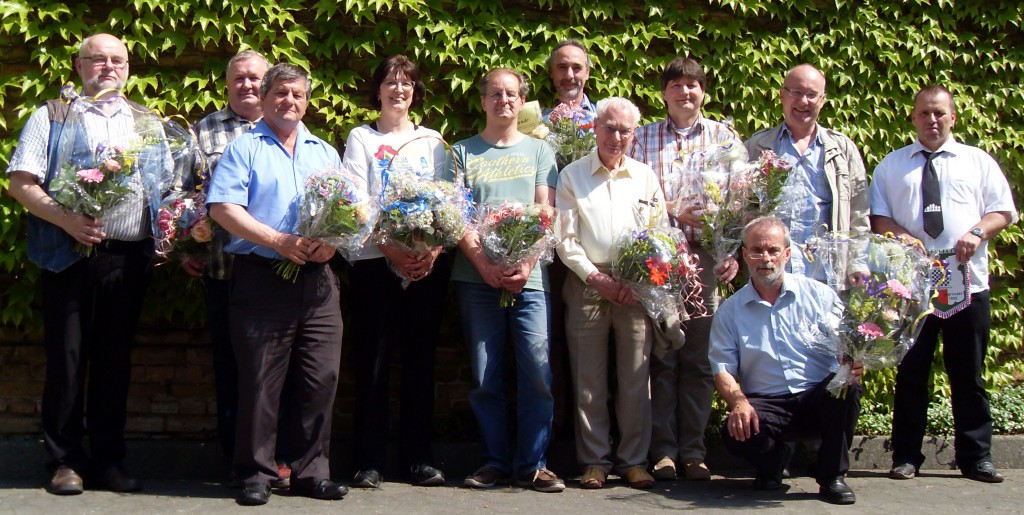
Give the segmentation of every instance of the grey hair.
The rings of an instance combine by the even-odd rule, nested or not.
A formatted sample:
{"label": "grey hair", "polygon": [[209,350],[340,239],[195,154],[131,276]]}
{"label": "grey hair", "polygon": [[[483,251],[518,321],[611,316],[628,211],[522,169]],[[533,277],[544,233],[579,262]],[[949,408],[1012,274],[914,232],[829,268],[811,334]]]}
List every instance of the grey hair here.
{"label": "grey hair", "polygon": [[604,120],[608,111],[617,110],[626,112],[632,119],[632,126],[638,125],[641,117],[639,109],[634,103],[627,99],[622,97],[607,97],[600,100],[596,105],[596,113],[595,120]]}
{"label": "grey hair", "polygon": [[269,93],[275,82],[288,82],[301,79],[305,81],[306,87],[306,97],[309,98],[312,85],[309,76],[300,68],[294,65],[287,63],[276,63],[268,70],[264,76],[260,86],[260,97],[263,98]]}
{"label": "grey hair", "polygon": [[225,80],[228,80],[228,73],[231,67],[236,63],[250,59],[257,59],[261,60],[265,67],[265,69],[269,69],[271,66],[266,57],[257,51],[250,49],[246,49],[235,54],[228,62],[225,71]]}
{"label": "grey hair", "polygon": [[545,63],[546,69],[550,72],[553,62],[555,54],[561,49],[567,46],[571,46],[579,49],[584,53],[586,61],[586,65],[588,72],[592,67],[592,61],[589,53],[580,40],[571,38],[563,40],[556,45],[549,55]]}
{"label": "grey hair", "polygon": [[525,100],[528,95],[530,87],[528,82],[524,75],[517,71],[509,68],[497,68],[489,71],[482,77],[478,85],[479,92],[481,97],[486,97],[488,86],[492,78],[496,75],[503,73],[516,77],[519,83],[519,97]]}
{"label": "grey hair", "polygon": [[744,246],[746,246],[746,239],[748,233],[758,227],[765,225],[769,227],[774,227],[781,228],[783,232],[785,245],[787,248],[791,246],[792,242],[789,229],[783,221],[777,217],[768,215],[755,218],[746,224],[741,231],[740,239]]}

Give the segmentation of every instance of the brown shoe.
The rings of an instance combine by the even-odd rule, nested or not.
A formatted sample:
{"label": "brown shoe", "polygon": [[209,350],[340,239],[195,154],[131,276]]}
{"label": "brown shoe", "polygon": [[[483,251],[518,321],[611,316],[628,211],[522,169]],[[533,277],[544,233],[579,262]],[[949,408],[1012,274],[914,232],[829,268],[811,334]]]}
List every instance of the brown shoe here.
{"label": "brown shoe", "polygon": [[639,489],[649,489],[653,487],[655,483],[654,479],[646,470],[644,466],[635,466],[626,470],[623,476],[624,478],[632,488]]}
{"label": "brown shoe", "polygon": [[517,481],[518,486],[526,488],[531,488],[537,492],[556,493],[561,492],[565,490],[565,482],[552,472],[545,468],[540,468]]}
{"label": "brown shoe", "polygon": [[710,471],[702,459],[698,458],[684,460],[683,468],[684,476],[687,480],[694,481],[707,481],[711,479],[711,473]]}
{"label": "brown shoe", "polygon": [[508,475],[495,467],[487,466],[483,466],[471,475],[466,477],[464,481],[465,486],[471,488],[476,488],[480,489],[493,487],[499,484],[508,484],[509,480]]}
{"label": "brown shoe", "polygon": [[603,488],[606,478],[606,473],[601,468],[594,466],[588,466],[584,472],[580,479],[580,486],[584,489],[599,489]]}
{"label": "brown shoe", "polygon": [[660,481],[676,480],[676,466],[672,459],[668,457],[662,457],[654,466],[651,472],[653,478]]}
{"label": "brown shoe", "polygon": [[47,492],[57,495],[77,495],[83,493],[83,479],[76,471],[69,467],[65,466],[61,466],[56,471],[46,487]]}

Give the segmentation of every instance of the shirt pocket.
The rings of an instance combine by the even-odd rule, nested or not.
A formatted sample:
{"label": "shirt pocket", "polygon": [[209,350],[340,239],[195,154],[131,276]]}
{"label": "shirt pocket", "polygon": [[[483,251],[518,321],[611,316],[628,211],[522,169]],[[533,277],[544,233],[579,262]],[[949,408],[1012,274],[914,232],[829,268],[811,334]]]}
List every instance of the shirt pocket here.
{"label": "shirt pocket", "polygon": [[946,199],[953,204],[962,205],[971,205],[975,203],[976,194],[975,189],[976,185],[970,181],[958,180],[952,180],[947,183],[947,188]]}

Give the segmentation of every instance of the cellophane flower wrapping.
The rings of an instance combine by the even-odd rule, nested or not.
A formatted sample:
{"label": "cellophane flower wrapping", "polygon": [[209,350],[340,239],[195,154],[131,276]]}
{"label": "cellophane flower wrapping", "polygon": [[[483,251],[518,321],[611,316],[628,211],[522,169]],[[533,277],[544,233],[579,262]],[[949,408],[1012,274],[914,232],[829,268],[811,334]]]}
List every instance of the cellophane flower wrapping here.
{"label": "cellophane flower wrapping", "polygon": [[686,309],[688,300],[695,296],[699,300],[700,283],[697,256],[690,252],[686,239],[681,230],[671,227],[656,227],[624,231],[615,242],[612,274],[620,281],[628,285],[647,314],[653,319],[657,320]]}
{"label": "cellophane flower wrapping", "polygon": [[845,359],[827,388],[835,396],[843,396],[852,379],[850,362],[862,362],[866,371],[896,366],[910,348],[923,325],[923,320],[930,309],[932,290],[928,275],[932,260],[922,247],[913,243],[874,234],[851,236],[829,233],[808,242],[808,254],[825,268],[828,277],[847,283],[837,291],[844,304],[843,318],[827,317],[825,321],[807,325],[816,333],[810,340],[821,351]]}
{"label": "cellophane flower wrapping", "polygon": [[160,235],[157,237],[156,254],[164,258],[174,257],[181,260],[192,259],[206,264],[210,258],[210,243],[213,237],[214,226],[205,206],[205,193],[201,191],[172,194],[165,199],[158,215],[158,227]]}
{"label": "cellophane flower wrapping", "polygon": [[535,135],[549,143],[555,152],[557,165],[560,170],[569,164],[589,154],[595,147],[596,141],[593,129],[594,121],[590,112],[578,106],[571,106],[567,104],[560,104],[553,109],[543,127],[538,126],[538,130],[547,132]]}
{"label": "cellophane flower wrapping", "polygon": [[[549,264],[553,258],[552,250],[558,242],[555,226],[557,212],[550,206],[538,203],[528,204],[513,202],[504,202],[500,204],[484,205],[478,215],[477,231],[486,256],[494,263],[509,269],[525,261],[534,259],[543,264]],[[511,307],[514,303],[514,296],[507,290],[503,290],[500,302],[500,307]]]}
{"label": "cellophane flower wrapping", "polygon": [[[299,203],[297,233],[303,237],[320,241],[332,246],[347,259],[351,260],[362,248],[370,238],[378,215],[378,208],[367,193],[365,186],[360,187],[357,178],[342,169],[331,169],[310,175],[307,179]],[[287,279],[294,280],[300,266],[289,260],[284,260],[278,266],[278,272]]]}
{"label": "cellophane flower wrapping", "polygon": [[764,150],[761,155],[753,164],[751,191],[752,195],[750,202],[752,209],[762,215],[774,214],[776,216],[787,213],[794,207],[793,200],[786,194],[794,189],[793,166],[789,160],[770,150]]}
{"label": "cellophane flower wrapping", "polygon": [[745,223],[755,215],[756,209],[751,204],[754,169],[747,163],[747,153],[742,143],[734,140],[711,146],[703,156],[706,161],[703,165],[700,180],[683,185],[680,195],[697,199],[702,207],[701,218],[704,225],[698,236],[702,246],[710,250],[719,264],[737,252],[741,243],[740,234]]}
{"label": "cellophane flower wrapping", "polygon": [[[111,102],[121,102],[116,97],[100,99],[77,95],[72,88],[65,88],[62,93],[70,105],[57,144],[58,169],[49,187],[54,198],[66,211],[98,219],[116,214],[135,205],[140,208],[146,204],[159,205],[165,194],[181,183],[181,178],[199,153],[196,138],[187,126],[150,110],[142,111],[128,104],[121,106],[131,111],[130,128],[119,127],[104,135],[89,129],[85,120],[87,111],[102,109]],[[93,250],[92,246],[77,245],[76,250],[89,256]]]}

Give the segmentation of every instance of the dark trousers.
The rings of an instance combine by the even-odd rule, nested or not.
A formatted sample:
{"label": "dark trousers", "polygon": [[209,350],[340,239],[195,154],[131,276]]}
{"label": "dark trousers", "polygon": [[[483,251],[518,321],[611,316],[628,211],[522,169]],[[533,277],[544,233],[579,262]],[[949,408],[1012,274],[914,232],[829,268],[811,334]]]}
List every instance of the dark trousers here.
{"label": "dark trousers", "polygon": [[[225,461],[230,466],[234,457],[236,424],[238,407],[238,373],[234,350],[231,339],[229,319],[230,289],[230,280],[223,280],[206,277],[204,282],[205,286],[207,313],[207,329],[209,334],[212,350],[217,413],[217,435]],[[285,464],[291,455],[287,452],[287,428],[279,422],[275,461]],[[278,418],[285,419],[288,415],[288,405],[282,401]],[[286,380],[285,393],[289,389]],[[284,393],[282,399],[288,396]]]}
{"label": "dark trousers", "polygon": [[771,469],[773,464],[766,463],[766,456],[772,455],[777,446],[798,440],[820,438],[821,446],[818,455],[818,465],[815,476],[819,484],[824,484],[836,477],[845,475],[849,468],[848,452],[852,442],[860,408],[861,389],[859,384],[849,387],[844,398],[834,398],[825,387],[834,375],[830,374],[826,379],[811,389],[795,394],[765,395],[747,395],[759,418],[760,431],[744,442],[737,441],[729,435],[727,424],[723,424],[721,432],[726,447],[734,454],[747,460],[759,471]]}
{"label": "dark trousers", "polygon": [[926,415],[929,398],[928,382],[931,372],[939,331],[943,338],[943,361],[949,378],[954,425],[955,462],[962,470],[975,466],[978,462],[991,460],[992,418],[982,376],[990,329],[990,305],[989,292],[985,291],[971,295],[971,305],[946,320],[929,315],[916,341],[899,365],[896,380],[892,435],[894,464],[909,463],[919,467],[925,459],[921,451],[926,424]]}
{"label": "dark trousers", "polygon": [[350,301],[356,360],[355,425],[354,453],[356,467],[360,470],[384,470],[387,460],[387,442],[389,434],[389,396],[391,351],[400,349],[401,363],[399,442],[400,463],[404,471],[417,464],[432,464],[431,448],[435,397],[434,372],[435,354],[450,275],[449,255],[443,254],[438,257],[432,274],[402,290],[401,279],[391,271],[385,257],[358,261],[350,269]]}
{"label": "dark trousers", "polygon": [[[333,406],[337,388],[341,354],[342,328],[337,280],[326,264],[309,264],[302,268],[294,282],[282,278],[274,269],[275,261],[255,257],[237,256],[232,275],[230,311],[231,336],[238,365],[238,412],[234,466],[237,477],[245,482],[267,483],[277,476],[275,458],[279,405],[286,402],[295,412],[281,421],[288,429],[288,448],[295,456],[289,463],[292,470],[292,485],[310,486],[314,481],[330,478],[329,455]],[[291,381],[287,399],[281,399],[286,377]]]}
{"label": "dark trousers", "polygon": [[[120,465],[125,456],[124,430],[131,369],[131,348],[151,270],[151,261],[147,251],[152,241],[145,240],[138,242],[109,242],[96,246],[95,254],[58,273],[43,270],[40,277],[47,362],[42,404],[42,424],[45,446],[51,458],[48,467],[51,471],[60,466],[70,466],[80,472],[89,465],[100,472],[109,467]],[[81,440],[88,433],[92,462],[84,451]]]}

